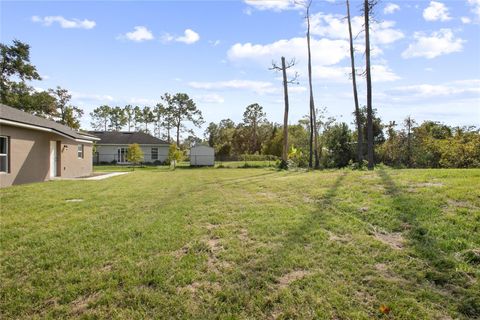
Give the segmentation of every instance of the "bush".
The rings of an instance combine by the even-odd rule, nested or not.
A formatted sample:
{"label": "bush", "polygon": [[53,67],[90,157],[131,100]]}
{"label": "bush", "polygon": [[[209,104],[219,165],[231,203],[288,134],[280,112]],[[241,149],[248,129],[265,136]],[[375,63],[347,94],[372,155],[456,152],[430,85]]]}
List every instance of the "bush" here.
{"label": "bush", "polygon": [[308,160],[307,155],[303,153],[301,149],[297,148],[295,148],[292,144],[290,151],[288,155],[287,167],[289,168],[306,167],[308,166]]}
{"label": "bush", "polygon": [[368,166],[368,161],[364,159],[361,163],[357,162],[353,162],[353,160],[351,160],[349,161],[349,165],[352,170],[366,170]]}

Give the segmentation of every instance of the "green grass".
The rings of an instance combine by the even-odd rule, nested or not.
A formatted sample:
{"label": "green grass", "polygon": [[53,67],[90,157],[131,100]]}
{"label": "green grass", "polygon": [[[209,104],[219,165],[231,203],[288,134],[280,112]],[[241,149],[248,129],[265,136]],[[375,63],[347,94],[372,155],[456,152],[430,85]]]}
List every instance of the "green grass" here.
{"label": "green grass", "polygon": [[[273,160],[269,161],[215,161],[215,168],[263,168],[276,167],[277,162]],[[170,166],[163,165],[159,166],[149,165],[142,166],[138,166],[134,167],[130,165],[100,165],[98,166],[94,166],[94,171],[97,172],[127,171],[132,171],[133,169],[150,170],[170,170]],[[183,169],[187,168],[191,168],[190,163],[186,161],[181,161],[176,167]]]}
{"label": "green grass", "polygon": [[[396,170],[382,169],[371,172],[354,171],[284,172],[271,169],[181,169],[173,171],[163,168],[150,167],[102,181],[57,181],[12,187],[1,190],[1,249],[0,290],[2,318],[107,318],[130,319],[158,318],[211,319],[451,319],[480,318],[480,170]],[[388,316],[378,312],[382,304],[392,309]],[[98,167],[99,172],[109,167]]]}

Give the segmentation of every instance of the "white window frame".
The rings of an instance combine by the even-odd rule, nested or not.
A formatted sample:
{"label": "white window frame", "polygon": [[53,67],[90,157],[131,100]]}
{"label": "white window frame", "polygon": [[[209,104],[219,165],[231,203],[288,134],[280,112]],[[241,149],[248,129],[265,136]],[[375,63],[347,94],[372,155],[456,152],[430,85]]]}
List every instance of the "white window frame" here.
{"label": "white window frame", "polygon": [[[5,171],[3,171],[0,167],[0,173],[9,173],[9,137],[7,136],[0,136],[0,139],[5,139],[5,153],[1,153],[0,152],[0,157],[4,157],[5,159]],[[0,151],[1,152],[1,149]]]}
{"label": "white window frame", "polygon": [[[159,159],[158,156],[159,148],[157,147],[152,147],[151,150],[151,160],[153,160],[154,161]],[[153,157],[154,153],[154,149],[156,150],[155,153],[156,153],[156,157],[155,158]]]}
{"label": "white window frame", "polygon": [[[117,161],[117,163],[122,163],[120,164],[128,163],[128,157],[127,155],[128,151],[128,147],[121,147],[117,148],[117,155],[118,159],[116,159]],[[119,161],[122,160],[124,161]]]}
{"label": "white window frame", "polygon": [[78,144],[77,147],[77,155],[78,159],[84,159],[84,145],[82,144]]}

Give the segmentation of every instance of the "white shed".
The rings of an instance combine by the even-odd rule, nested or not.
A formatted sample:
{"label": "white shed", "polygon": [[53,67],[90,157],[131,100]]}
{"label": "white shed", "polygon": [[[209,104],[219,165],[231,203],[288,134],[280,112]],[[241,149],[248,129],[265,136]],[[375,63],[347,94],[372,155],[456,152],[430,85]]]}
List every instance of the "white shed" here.
{"label": "white shed", "polygon": [[214,148],[204,145],[199,145],[192,147],[190,150],[190,165],[193,166],[214,166]]}

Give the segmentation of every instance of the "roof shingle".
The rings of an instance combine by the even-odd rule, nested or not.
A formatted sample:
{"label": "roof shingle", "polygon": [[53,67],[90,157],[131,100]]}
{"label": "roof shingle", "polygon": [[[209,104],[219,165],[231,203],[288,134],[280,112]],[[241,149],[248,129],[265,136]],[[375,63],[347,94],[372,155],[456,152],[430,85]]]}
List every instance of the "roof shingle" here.
{"label": "roof shingle", "polygon": [[1,119],[21,124],[31,125],[48,129],[50,129],[55,132],[62,134],[74,139],[89,140],[98,140],[95,136],[90,134],[86,132],[77,131],[67,126],[61,124],[54,121],[39,117],[25,112],[18,109],[7,106],[3,104],[0,104],[0,119]]}
{"label": "roof shingle", "polygon": [[143,145],[148,144],[164,144],[168,145],[169,143],[165,141],[152,136],[143,132],[130,132],[108,131],[90,131],[89,133],[94,135],[101,139],[97,144],[119,144],[126,145],[135,143]]}

